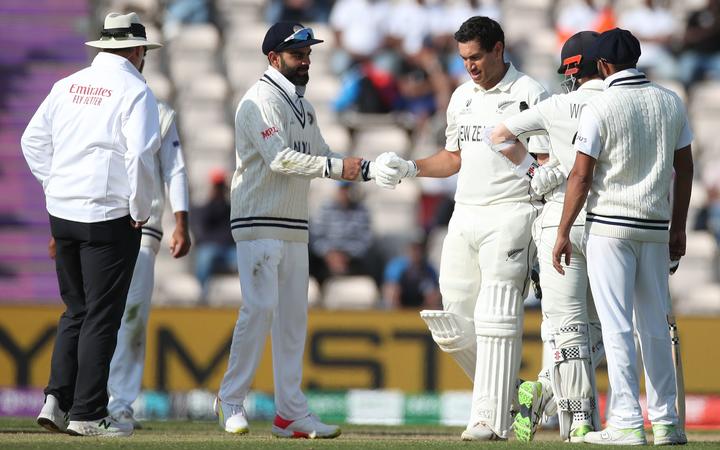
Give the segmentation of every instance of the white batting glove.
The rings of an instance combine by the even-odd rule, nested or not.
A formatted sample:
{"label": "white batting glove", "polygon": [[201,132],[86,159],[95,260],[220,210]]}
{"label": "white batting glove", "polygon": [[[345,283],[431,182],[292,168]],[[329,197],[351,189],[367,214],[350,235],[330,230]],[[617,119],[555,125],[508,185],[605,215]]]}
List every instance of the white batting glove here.
{"label": "white batting glove", "polygon": [[534,175],[530,181],[530,186],[537,195],[544,195],[546,194],[564,182],[565,176],[561,170],[555,165],[544,165],[537,167],[534,171]]}
{"label": "white batting glove", "polygon": [[393,189],[399,183],[402,178],[415,177],[417,173],[417,167],[414,161],[408,161],[401,158],[393,152],[386,152],[377,157],[374,164],[375,172],[375,180],[377,185],[384,188]]}

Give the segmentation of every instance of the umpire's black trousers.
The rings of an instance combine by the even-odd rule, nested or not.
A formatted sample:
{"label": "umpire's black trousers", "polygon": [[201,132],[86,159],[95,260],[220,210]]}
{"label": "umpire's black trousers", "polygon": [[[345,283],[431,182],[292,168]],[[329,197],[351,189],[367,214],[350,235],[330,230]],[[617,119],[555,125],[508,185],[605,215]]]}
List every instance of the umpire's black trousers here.
{"label": "umpire's black trousers", "polygon": [[108,399],[107,386],[110,362],[115,349],[117,337],[141,240],[141,231],[131,227],[129,216],[103,222],[91,223],[74,222],[50,216],[51,231],[56,243],[56,267],[60,291],[66,310],[60,317],[52,358],[50,380],[44,394],[51,394],[58,398],[61,410],[69,412],[69,420],[96,420],[106,416]]}

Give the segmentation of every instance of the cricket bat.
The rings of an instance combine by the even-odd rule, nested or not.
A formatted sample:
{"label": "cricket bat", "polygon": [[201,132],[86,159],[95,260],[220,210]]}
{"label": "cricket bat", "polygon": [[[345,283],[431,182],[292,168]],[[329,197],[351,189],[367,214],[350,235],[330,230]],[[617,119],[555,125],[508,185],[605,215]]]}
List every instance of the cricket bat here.
{"label": "cricket bat", "polygon": [[685,408],[685,394],[683,368],[682,363],[678,330],[676,321],[673,314],[667,315],[667,319],[671,341],[672,355],[676,377],[676,388],[677,392],[676,401],[676,407],[678,415],[678,426],[684,433],[685,429]]}

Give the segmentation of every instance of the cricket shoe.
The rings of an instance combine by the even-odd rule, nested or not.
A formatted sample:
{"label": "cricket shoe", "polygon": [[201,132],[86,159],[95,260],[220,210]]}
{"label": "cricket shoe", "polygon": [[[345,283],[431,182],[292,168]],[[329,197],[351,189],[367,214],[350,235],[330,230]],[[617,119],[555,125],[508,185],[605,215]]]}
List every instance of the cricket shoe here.
{"label": "cricket shoe", "polygon": [[589,433],[594,431],[592,425],[586,423],[578,424],[574,423],[571,428],[569,436],[569,442],[574,443],[580,443],[585,442],[585,436]]}
{"label": "cricket shoe", "polygon": [[68,413],[61,410],[59,406],[59,400],[53,395],[50,394],[46,396],[45,402],[37,418],[37,423],[41,426],[52,432],[60,433],[64,433],[67,431],[68,421]]}
{"label": "cricket shoe", "polygon": [[247,415],[243,406],[224,402],[216,396],[213,407],[215,413],[218,417],[220,426],[227,432],[237,434],[247,434],[249,430]]}
{"label": "cricket shoe", "polygon": [[120,423],[128,423],[132,425],[135,430],[143,429],[141,423],[135,419],[132,410],[123,409],[121,411],[115,412],[110,413],[111,417]]}
{"label": "cricket shoe", "polygon": [[643,427],[633,428],[627,428],[623,429],[611,427],[607,427],[605,430],[589,432],[584,436],[584,443],[607,445],[646,445],[647,443]]}
{"label": "cricket shoe", "polygon": [[525,381],[518,388],[518,401],[519,410],[514,416],[514,420],[512,426],[517,440],[524,442],[528,442],[532,441],[542,417],[543,412],[545,408],[543,386],[541,382]]}
{"label": "cricket shoe", "polygon": [[683,445],[687,444],[687,438],[685,433],[675,425],[661,424],[653,424],[654,445]]}
{"label": "cricket shoe", "polygon": [[271,431],[274,436],[281,438],[298,438],[321,439],[330,439],[338,437],[341,433],[341,429],[336,425],[330,425],[322,423],[316,415],[310,414],[302,418],[292,421],[284,419],[278,415],[275,417]]}
{"label": "cricket shoe", "polygon": [[68,434],[79,436],[116,437],[126,437],[133,434],[134,429],[132,423],[121,423],[117,421],[110,416],[98,420],[82,421],[70,421],[67,430]]}
{"label": "cricket shoe", "polygon": [[463,431],[461,435],[461,441],[503,441],[508,439],[502,438],[495,433],[490,427],[483,422],[479,422],[471,426],[470,426]]}

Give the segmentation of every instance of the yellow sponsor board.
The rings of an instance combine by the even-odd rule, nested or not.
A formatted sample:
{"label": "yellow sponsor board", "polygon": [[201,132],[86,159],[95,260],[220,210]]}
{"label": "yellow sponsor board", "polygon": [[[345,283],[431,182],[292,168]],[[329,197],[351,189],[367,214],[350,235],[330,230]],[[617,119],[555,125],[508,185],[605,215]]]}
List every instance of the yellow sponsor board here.
{"label": "yellow sponsor board", "polygon": [[[436,390],[466,390],[471,388],[470,381],[448,356],[437,349],[417,312],[353,311],[311,311],[305,352],[304,387],[315,389],[343,390],[349,388],[374,388],[399,389],[408,392]],[[237,311],[233,309],[167,309],[153,309],[147,331],[147,349],[144,389],[185,390],[198,387],[214,390],[218,387],[226,367]],[[63,309],[57,307],[1,306],[0,311],[0,386],[25,386],[44,387],[48,379],[50,359],[57,321]],[[687,317],[679,320],[687,393],[720,393],[720,359],[716,350],[708,342],[720,325],[720,319]],[[520,377],[534,379],[542,366],[542,345],[539,332],[540,316],[536,311],[525,316],[523,356]],[[268,338],[253,389],[272,392],[271,344]],[[606,370],[603,364],[599,369],[599,387],[602,392],[607,388]]]}

